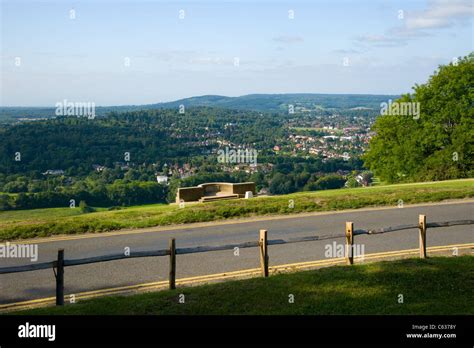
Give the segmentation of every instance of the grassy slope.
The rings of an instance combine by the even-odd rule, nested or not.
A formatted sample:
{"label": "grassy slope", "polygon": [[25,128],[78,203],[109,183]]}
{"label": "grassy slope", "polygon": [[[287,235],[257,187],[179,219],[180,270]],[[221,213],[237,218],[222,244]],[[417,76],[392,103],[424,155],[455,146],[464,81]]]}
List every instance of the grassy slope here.
{"label": "grassy slope", "polygon": [[[440,257],[423,260],[411,259],[351,266],[339,266],[310,271],[237,281],[187,288],[128,296],[107,297],[81,302],[63,307],[45,308],[26,311],[14,314],[442,314],[474,314],[474,298],[471,293],[474,286],[474,256],[462,256],[460,257]],[[185,294],[185,304],[178,303],[178,297],[181,293]],[[398,294],[404,294],[404,304],[398,304]],[[295,295],[295,301],[292,305],[288,301],[289,294]]]}
{"label": "grassy slope", "polygon": [[[23,238],[28,238],[61,234],[73,234],[91,232],[100,232],[128,228],[139,228],[164,225],[210,221],[231,218],[256,216],[261,215],[279,215],[304,212],[337,210],[379,206],[396,206],[400,198],[405,204],[425,202],[435,202],[447,199],[474,197],[474,179],[468,179],[429,183],[422,183],[398,185],[378,186],[365,188],[345,189],[310,192],[304,192],[287,195],[268,197],[264,197],[248,200],[234,200],[208,203],[204,204],[190,204],[183,209],[175,205],[151,205],[131,207],[120,210],[110,211],[101,209],[97,212],[82,215],[78,209],[65,208],[43,209],[20,211],[0,212],[0,241]],[[289,208],[289,199],[294,199],[294,208]]]}

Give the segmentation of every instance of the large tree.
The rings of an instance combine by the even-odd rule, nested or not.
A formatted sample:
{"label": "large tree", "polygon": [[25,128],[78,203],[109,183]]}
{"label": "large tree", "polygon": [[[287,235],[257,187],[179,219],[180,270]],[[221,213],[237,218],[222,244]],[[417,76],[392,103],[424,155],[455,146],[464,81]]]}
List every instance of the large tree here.
{"label": "large tree", "polygon": [[370,141],[368,152],[364,155],[365,165],[384,181],[393,182],[439,180],[461,178],[474,176],[474,52],[454,63],[439,67],[426,84],[415,85],[413,94],[404,95],[396,102],[408,102],[419,103],[420,111],[419,115],[383,115],[377,118],[373,128],[376,134]]}

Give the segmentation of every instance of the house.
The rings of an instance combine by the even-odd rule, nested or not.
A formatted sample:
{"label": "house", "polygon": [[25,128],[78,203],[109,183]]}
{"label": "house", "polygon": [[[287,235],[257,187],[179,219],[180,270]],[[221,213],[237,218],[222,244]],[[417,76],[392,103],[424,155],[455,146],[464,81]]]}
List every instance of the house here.
{"label": "house", "polygon": [[363,186],[367,186],[371,183],[373,175],[371,172],[363,172],[355,177],[355,179],[359,184]]}
{"label": "house", "polygon": [[97,172],[101,172],[106,169],[106,167],[101,165],[95,164],[94,163],[93,167]]}
{"label": "house", "polygon": [[64,175],[64,171],[62,170],[48,170],[45,172],[41,174],[45,175]]}
{"label": "house", "polygon": [[157,175],[156,178],[157,182],[160,184],[168,184],[168,177],[166,176],[161,175]]}
{"label": "house", "polygon": [[119,166],[121,170],[128,170],[130,168],[128,164],[123,162],[114,162],[114,166]]}

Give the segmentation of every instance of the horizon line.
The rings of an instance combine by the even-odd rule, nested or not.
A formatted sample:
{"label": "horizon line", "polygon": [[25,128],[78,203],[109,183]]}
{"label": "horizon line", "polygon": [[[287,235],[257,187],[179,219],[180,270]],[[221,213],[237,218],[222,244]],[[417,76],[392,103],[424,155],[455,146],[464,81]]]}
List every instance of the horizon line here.
{"label": "horizon line", "polygon": [[[214,97],[231,98],[239,98],[249,96],[261,96],[296,95],[321,95],[334,96],[338,95],[353,96],[400,96],[403,94],[384,94],[362,93],[315,93],[299,92],[293,93],[252,93],[235,96],[230,96],[215,94],[209,94],[197,95],[175,99],[167,101],[160,101],[152,103],[142,104],[125,104],[103,105],[95,105],[95,107],[103,108],[110,107],[142,106],[148,106],[155,105],[172,103],[192,98]],[[55,105],[47,106],[29,105],[25,106],[15,105],[0,105],[0,108],[55,108]],[[77,102],[89,102],[96,104],[90,101],[74,101]],[[64,100],[68,100],[66,97],[61,100],[56,102],[60,102]]]}

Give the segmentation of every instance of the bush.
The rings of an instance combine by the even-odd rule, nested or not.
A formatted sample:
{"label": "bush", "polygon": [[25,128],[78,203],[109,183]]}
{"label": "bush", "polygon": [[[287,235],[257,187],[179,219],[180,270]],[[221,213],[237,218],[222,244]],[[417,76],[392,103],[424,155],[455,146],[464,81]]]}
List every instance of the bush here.
{"label": "bush", "polygon": [[81,200],[79,206],[80,209],[82,213],[87,213],[94,212],[95,210],[95,209],[87,205],[87,203],[85,201]]}

